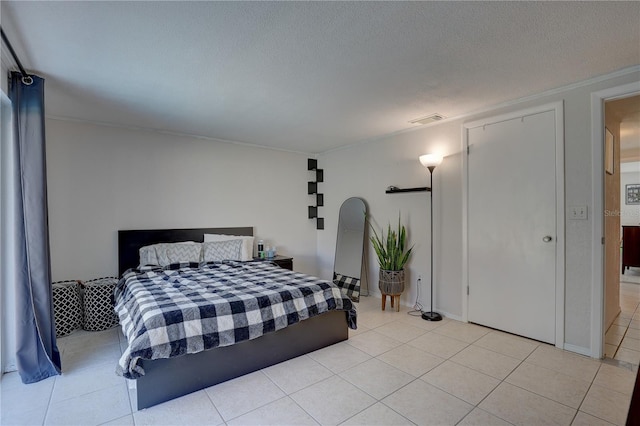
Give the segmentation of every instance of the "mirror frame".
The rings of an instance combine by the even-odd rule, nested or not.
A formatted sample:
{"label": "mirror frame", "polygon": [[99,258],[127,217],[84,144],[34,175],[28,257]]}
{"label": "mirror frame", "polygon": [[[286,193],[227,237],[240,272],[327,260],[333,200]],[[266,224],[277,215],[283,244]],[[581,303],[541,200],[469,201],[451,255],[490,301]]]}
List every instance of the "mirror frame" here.
{"label": "mirror frame", "polygon": [[[359,295],[368,296],[368,280],[363,279],[363,268],[365,279],[368,275],[365,267],[365,253],[367,232],[366,219],[368,211],[368,206],[364,199],[357,197],[349,197],[341,204],[338,215],[338,219],[335,251],[333,269],[333,283],[346,290],[348,296],[355,301],[359,301]],[[352,215],[359,214],[362,218],[362,238],[353,243],[351,247],[345,247],[342,243],[341,236],[345,227],[345,222],[350,218],[344,216],[348,213]],[[341,268],[342,272],[346,269],[349,274],[345,274],[336,270],[336,266],[345,256],[340,254],[342,250],[359,250],[360,254],[355,255],[353,259],[348,260],[353,263],[347,268]],[[358,212],[346,212],[345,209],[357,201]],[[360,230],[360,223],[358,219],[357,229],[353,228],[355,233]],[[356,270],[358,271],[357,276],[353,276]],[[362,285],[366,281],[366,286]],[[351,216],[353,219],[357,216]],[[359,257],[359,261],[355,260]]]}

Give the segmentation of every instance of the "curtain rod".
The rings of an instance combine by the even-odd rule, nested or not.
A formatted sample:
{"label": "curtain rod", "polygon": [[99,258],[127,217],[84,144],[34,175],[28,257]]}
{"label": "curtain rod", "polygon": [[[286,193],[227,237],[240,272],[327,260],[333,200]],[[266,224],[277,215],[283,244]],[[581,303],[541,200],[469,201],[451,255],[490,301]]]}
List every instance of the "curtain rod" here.
{"label": "curtain rod", "polygon": [[26,72],[19,59],[7,37],[4,32],[0,25],[0,33],[2,40],[5,44],[9,50],[15,61],[22,75],[23,83],[28,84],[32,84],[33,80],[30,75]]}

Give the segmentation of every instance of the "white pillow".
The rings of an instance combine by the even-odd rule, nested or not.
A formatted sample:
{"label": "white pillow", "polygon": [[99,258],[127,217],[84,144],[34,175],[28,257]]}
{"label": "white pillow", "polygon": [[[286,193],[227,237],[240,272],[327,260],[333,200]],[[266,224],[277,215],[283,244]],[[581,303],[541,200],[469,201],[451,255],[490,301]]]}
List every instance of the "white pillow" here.
{"label": "white pillow", "polygon": [[216,234],[204,234],[204,242],[219,241],[226,241],[242,239],[241,257],[240,260],[244,261],[248,261],[253,259],[254,236],[239,236]]}
{"label": "white pillow", "polygon": [[227,260],[241,260],[241,251],[243,243],[242,239],[236,239],[234,240],[203,242],[203,260],[206,262],[213,262]]}
{"label": "white pillow", "polygon": [[156,244],[155,247],[157,259],[160,266],[165,266],[173,263],[192,262],[199,263],[201,259],[202,244],[195,242],[180,242],[178,243],[164,243]]}
{"label": "white pillow", "polygon": [[152,265],[159,265],[159,263],[156,254],[156,248],[154,244],[149,246],[144,246],[139,249],[139,266]]}

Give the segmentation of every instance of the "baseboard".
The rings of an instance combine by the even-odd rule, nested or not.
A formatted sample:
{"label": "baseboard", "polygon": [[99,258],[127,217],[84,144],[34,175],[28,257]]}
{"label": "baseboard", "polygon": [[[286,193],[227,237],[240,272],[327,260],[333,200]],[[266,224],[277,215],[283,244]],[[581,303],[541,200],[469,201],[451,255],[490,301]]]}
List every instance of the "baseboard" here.
{"label": "baseboard", "polygon": [[449,319],[450,319],[462,322],[467,322],[462,319],[462,316],[456,315],[453,314],[445,311],[437,310],[436,308],[436,312]]}
{"label": "baseboard", "polygon": [[585,356],[592,357],[591,349],[587,348],[578,346],[565,343],[564,342],[563,349],[565,350],[583,355]]}
{"label": "baseboard", "polygon": [[2,368],[2,373],[6,373],[13,372],[17,371],[17,365],[14,363],[9,363]]}
{"label": "baseboard", "polygon": [[[466,322],[462,318],[462,316],[452,314],[448,312],[436,309],[435,310],[436,312],[447,318],[462,322]],[[371,297],[381,299],[382,295],[380,292],[374,291],[370,291],[368,296],[361,295],[364,297]],[[401,302],[401,306],[405,307],[409,309],[413,309],[415,307],[412,305],[408,305]],[[429,307],[423,307],[423,312],[428,311]]]}

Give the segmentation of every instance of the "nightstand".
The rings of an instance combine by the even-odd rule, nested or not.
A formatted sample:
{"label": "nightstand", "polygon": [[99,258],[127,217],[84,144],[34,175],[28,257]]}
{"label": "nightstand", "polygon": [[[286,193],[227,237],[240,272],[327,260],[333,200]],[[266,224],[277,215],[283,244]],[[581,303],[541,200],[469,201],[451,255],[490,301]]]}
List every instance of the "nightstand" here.
{"label": "nightstand", "polygon": [[262,259],[260,258],[254,257],[254,260],[265,261],[271,261],[275,263],[282,268],[286,269],[293,270],[293,258],[288,256],[276,255],[275,257]]}

